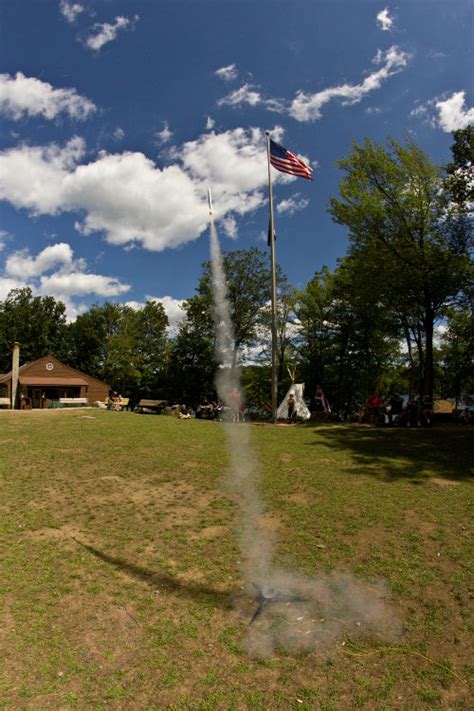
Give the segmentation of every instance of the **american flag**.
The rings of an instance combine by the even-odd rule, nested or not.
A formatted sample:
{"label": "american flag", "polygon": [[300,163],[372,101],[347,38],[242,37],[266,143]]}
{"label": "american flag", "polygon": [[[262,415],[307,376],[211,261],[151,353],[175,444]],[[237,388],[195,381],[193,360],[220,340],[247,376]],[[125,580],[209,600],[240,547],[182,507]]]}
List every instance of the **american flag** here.
{"label": "american flag", "polygon": [[294,153],[286,149],[270,139],[270,162],[273,167],[282,172],[312,180],[313,169],[296,156]]}

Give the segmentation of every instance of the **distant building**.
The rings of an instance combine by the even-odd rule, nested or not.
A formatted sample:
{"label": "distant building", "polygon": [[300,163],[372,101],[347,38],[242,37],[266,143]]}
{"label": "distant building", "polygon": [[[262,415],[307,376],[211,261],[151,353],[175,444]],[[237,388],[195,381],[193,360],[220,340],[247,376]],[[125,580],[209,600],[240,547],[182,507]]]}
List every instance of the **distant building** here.
{"label": "distant building", "polygon": [[104,401],[108,398],[110,389],[109,385],[62,363],[52,355],[45,356],[35,361],[19,366],[19,347],[15,344],[13,355],[13,361],[12,370],[8,373],[0,375],[0,389],[16,410],[24,406],[35,408],[50,407],[64,398],[83,398],[91,405],[97,401]]}

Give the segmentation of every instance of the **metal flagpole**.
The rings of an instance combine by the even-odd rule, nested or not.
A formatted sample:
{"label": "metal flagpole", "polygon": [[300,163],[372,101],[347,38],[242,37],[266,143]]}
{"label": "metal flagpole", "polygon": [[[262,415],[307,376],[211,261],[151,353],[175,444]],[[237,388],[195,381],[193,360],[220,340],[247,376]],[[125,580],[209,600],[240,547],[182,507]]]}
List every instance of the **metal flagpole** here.
{"label": "metal flagpole", "polygon": [[272,377],[271,382],[272,404],[272,419],[275,424],[277,420],[278,396],[277,369],[277,309],[276,276],[275,244],[274,233],[274,219],[272,189],[270,158],[270,132],[266,131],[267,158],[270,214],[269,236],[271,252],[271,304],[272,320],[271,324],[272,344]]}

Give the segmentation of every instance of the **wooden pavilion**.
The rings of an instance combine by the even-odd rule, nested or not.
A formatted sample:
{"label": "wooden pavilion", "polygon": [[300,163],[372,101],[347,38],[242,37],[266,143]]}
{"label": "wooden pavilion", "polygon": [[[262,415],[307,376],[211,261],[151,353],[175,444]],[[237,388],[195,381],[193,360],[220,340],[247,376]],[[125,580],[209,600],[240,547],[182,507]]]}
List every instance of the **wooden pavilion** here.
{"label": "wooden pavilion", "polygon": [[92,405],[97,401],[104,401],[108,398],[110,389],[109,385],[64,364],[52,355],[47,355],[37,360],[15,368],[15,362],[10,372],[0,376],[0,387],[4,392],[5,397],[1,399],[7,401],[13,409],[26,407],[39,408],[60,406],[64,404],[75,404]]}

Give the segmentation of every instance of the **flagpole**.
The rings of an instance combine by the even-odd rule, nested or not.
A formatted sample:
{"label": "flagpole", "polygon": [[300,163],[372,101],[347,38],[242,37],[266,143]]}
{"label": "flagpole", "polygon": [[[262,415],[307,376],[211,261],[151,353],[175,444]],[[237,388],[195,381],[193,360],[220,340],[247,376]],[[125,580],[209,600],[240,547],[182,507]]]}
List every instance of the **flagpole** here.
{"label": "flagpole", "polygon": [[272,188],[270,158],[270,131],[265,132],[266,138],[268,174],[270,217],[269,235],[271,252],[271,312],[272,316],[271,321],[272,349],[272,375],[271,382],[272,404],[272,419],[275,424],[277,422],[278,394],[277,369],[277,305],[276,282],[276,269],[274,229],[274,218]]}

